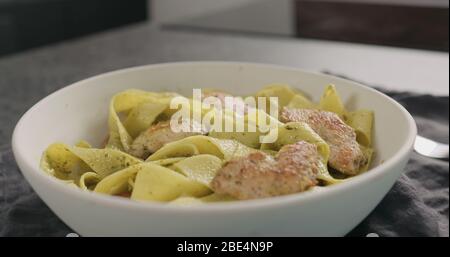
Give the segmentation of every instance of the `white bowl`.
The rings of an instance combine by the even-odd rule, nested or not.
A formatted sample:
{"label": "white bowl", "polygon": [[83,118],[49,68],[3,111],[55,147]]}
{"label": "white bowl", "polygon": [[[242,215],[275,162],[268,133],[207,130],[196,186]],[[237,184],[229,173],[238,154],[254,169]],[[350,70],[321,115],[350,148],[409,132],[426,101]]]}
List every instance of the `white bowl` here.
{"label": "white bowl", "polygon": [[[25,177],[44,202],[69,226],[83,236],[251,236],[342,236],[349,232],[371,212],[392,186],[403,170],[411,152],[416,133],[416,128],[413,118],[401,105],[385,95],[375,90],[350,81],[326,75],[312,73],[292,68],[261,64],[214,62],[194,62],[153,65],[126,69],[104,74],[75,83],[58,91],[43,99],[29,110],[18,123],[13,134],[12,146],[16,160]],[[85,192],[68,186],[42,172],[38,166],[43,151],[50,143],[58,141],[72,144],[83,138],[97,145],[104,139],[107,128],[108,101],[114,93],[131,88],[138,88],[151,91],[176,91],[188,95],[192,94],[191,88],[205,87],[222,88],[237,95],[250,94],[268,83],[287,83],[302,90],[317,100],[328,83],[334,83],[348,108],[367,108],[375,111],[374,140],[376,151],[375,167],[368,172],[350,179],[344,183],[303,193],[265,199],[227,203],[216,203],[198,206],[173,206],[155,202],[141,203],[117,197]]]}

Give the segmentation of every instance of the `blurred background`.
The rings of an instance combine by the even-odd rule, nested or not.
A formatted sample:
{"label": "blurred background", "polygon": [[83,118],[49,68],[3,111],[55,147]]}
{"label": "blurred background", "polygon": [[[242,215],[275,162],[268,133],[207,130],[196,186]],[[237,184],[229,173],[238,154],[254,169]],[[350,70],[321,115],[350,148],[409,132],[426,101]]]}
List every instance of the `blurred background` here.
{"label": "blurred background", "polygon": [[383,45],[448,52],[449,0],[330,0],[324,1],[308,0],[151,0],[0,0],[0,56],[8,55],[35,47],[70,39],[138,22],[150,22],[158,25],[165,29],[180,30],[201,30],[211,32],[247,34],[275,37],[310,38],[378,45]]}

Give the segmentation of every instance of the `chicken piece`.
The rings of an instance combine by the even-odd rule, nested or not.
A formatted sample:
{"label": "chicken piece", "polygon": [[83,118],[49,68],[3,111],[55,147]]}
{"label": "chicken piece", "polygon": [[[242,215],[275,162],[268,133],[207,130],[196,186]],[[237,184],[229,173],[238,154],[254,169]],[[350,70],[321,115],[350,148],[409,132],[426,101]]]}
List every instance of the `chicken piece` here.
{"label": "chicken piece", "polygon": [[318,173],[320,158],[315,145],[302,141],[295,144],[284,146],[279,152],[275,158],[262,152],[254,152],[244,157],[233,159],[228,162],[219,170],[211,183],[212,188],[215,193],[222,194],[226,194],[238,199],[248,199],[263,198],[300,192],[304,191],[317,184],[316,178]]}
{"label": "chicken piece", "polygon": [[283,122],[305,122],[325,141],[329,144],[330,150],[329,165],[333,168],[347,175],[356,175],[363,166],[367,164],[368,160],[361,149],[356,139],[356,134],[353,128],[344,123],[337,114],[330,112],[317,110],[303,109],[291,109],[284,107],[279,118]]}
{"label": "chicken piece", "polygon": [[237,112],[241,114],[246,114],[249,107],[247,106],[243,100],[239,98],[235,98],[230,94],[218,91],[209,91],[211,92],[206,92],[202,93],[202,100],[203,100],[208,97],[215,97],[219,99],[222,105],[222,108],[225,108],[225,97],[233,97],[233,111]]}
{"label": "chicken piece", "polygon": [[[151,127],[144,131],[133,141],[130,147],[129,154],[139,158],[145,159],[151,154],[155,152],[166,144],[172,142],[191,136],[198,135],[203,135],[207,133],[206,131],[202,129],[200,124],[196,122],[192,121],[191,124],[183,122],[178,125],[177,124],[178,128],[188,128],[184,131],[191,131],[189,132],[176,132],[171,129],[170,121],[163,121],[151,126]],[[199,130],[201,132],[195,132],[194,127]]]}

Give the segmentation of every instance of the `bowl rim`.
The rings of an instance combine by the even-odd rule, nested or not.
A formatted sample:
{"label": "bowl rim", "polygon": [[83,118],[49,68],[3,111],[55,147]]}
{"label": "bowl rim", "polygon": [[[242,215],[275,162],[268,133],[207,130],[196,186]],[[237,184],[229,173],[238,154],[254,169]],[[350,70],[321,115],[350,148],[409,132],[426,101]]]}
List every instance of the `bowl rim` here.
{"label": "bowl rim", "polygon": [[[70,84],[57,90],[40,100],[24,113],[16,125],[12,137],[12,148],[15,159],[22,173],[29,183],[31,176],[52,190],[84,201],[107,205],[111,207],[133,209],[156,212],[171,212],[175,211],[180,214],[203,212],[204,211],[210,212],[227,213],[239,211],[250,211],[284,207],[294,203],[309,202],[334,194],[351,190],[365,183],[382,178],[386,173],[391,172],[393,167],[401,160],[409,158],[417,133],[417,128],[414,120],[410,113],[401,105],[393,99],[377,90],[357,82],[330,75],[298,68],[280,65],[248,62],[210,61],[191,61],[187,62],[172,62],[144,65],[115,70],[93,76]],[[372,92],[390,102],[400,110],[408,122],[407,140],[393,156],[367,172],[351,178],[344,182],[326,187],[299,193],[260,199],[226,202],[217,202],[195,205],[175,205],[162,202],[141,202],[114,196],[90,192],[68,186],[56,178],[50,176],[24,159],[20,151],[23,146],[19,145],[19,138],[23,129],[23,124],[26,119],[33,114],[38,107],[45,104],[48,100],[57,96],[67,90],[85,86],[85,82],[132,71],[159,68],[170,66],[191,66],[193,65],[236,66],[248,66],[296,71],[316,76],[328,77],[334,80],[343,81]],[[40,198],[45,202],[45,198]]]}

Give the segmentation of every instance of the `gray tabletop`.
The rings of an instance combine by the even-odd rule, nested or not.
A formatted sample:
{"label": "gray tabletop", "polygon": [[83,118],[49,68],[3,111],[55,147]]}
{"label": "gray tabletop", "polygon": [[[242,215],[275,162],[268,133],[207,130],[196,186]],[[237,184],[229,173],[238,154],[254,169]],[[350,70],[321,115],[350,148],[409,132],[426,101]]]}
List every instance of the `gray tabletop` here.
{"label": "gray tabletop", "polygon": [[385,47],[381,47],[303,39],[269,38],[232,35],[163,29],[147,23],[142,23],[42,48],[0,59],[0,100],[1,116],[0,145],[9,143],[13,128],[21,114],[40,99],[52,92],[75,81],[108,71],[132,66],[163,62],[207,60],[241,61],[271,63],[294,66],[310,70],[321,71],[326,70],[351,76],[353,78],[370,83],[379,84],[398,90],[406,90],[444,95],[448,95],[448,53],[442,53]]}
{"label": "gray tabletop", "polygon": [[[104,72],[132,66],[164,62],[206,60],[245,61],[284,64],[319,71],[326,70],[343,74],[368,82],[385,85],[390,89],[419,91],[430,90],[429,88],[421,89],[421,83],[428,77],[437,88],[431,90],[433,94],[448,95],[448,54],[379,47],[374,47],[322,41],[267,38],[184,31],[164,30],[154,25],[143,23],[122,28],[71,41],[36,49],[0,59],[0,154],[0,166],[16,168],[10,150],[10,141],[14,126],[22,114],[36,102],[50,93],[73,82]],[[42,202],[35,202],[36,195],[30,189],[26,189],[27,210],[16,215],[9,214],[8,218],[15,218],[21,216],[43,215],[48,218],[47,210],[42,208]],[[446,171],[446,184],[443,189],[444,215],[439,227],[430,233],[437,235],[448,234],[448,163],[440,163]],[[71,230],[58,223],[56,216],[48,219],[47,231],[42,235],[58,235]],[[9,171],[8,180],[17,180],[15,185],[7,190],[18,190],[26,185],[21,176]],[[16,231],[12,228],[0,228],[0,232],[10,235],[28,235],[26,230]],[[448,118],[438,127],[442,130],[444,141],[448,141]],[[412,63],[407,71],[390,72],[405,63]],[[6,213],[0,213],[0,227],[5,218]],[[0,189],[0,196],[11,202],[17,201],[5,197]],[[423,64],[430,69],[423,75]],[[0,187],[6,188],[1,183],[4,174],[0,174]],[[393,67],[384,67],[386,63],[395,63]],[[30,215],[30,208],[37,211]],[[445,101],[448,109],[448,96]],[[51,226],[56,226],[54,232]],[[35,235],[41,234],[35,231]]]}

